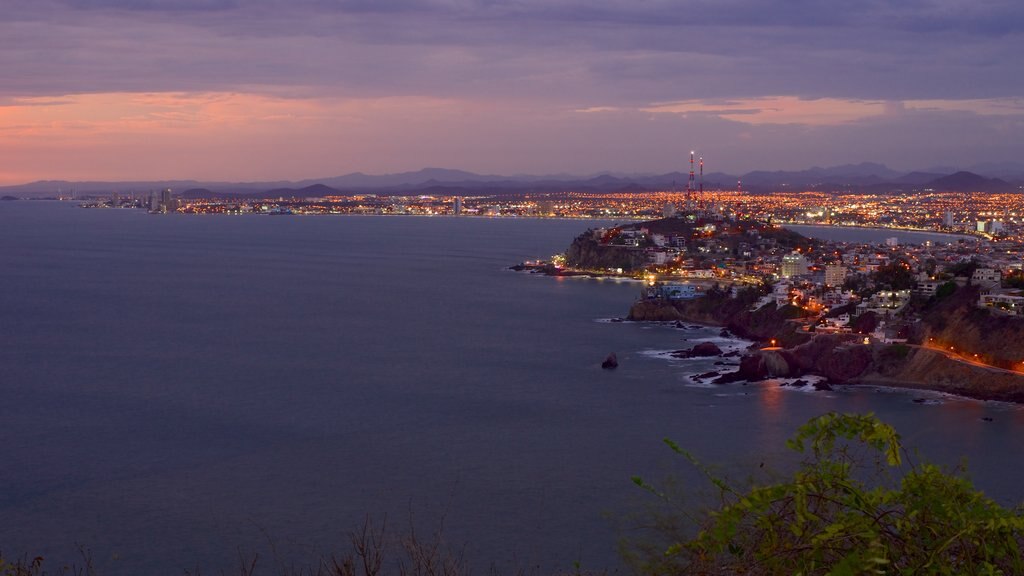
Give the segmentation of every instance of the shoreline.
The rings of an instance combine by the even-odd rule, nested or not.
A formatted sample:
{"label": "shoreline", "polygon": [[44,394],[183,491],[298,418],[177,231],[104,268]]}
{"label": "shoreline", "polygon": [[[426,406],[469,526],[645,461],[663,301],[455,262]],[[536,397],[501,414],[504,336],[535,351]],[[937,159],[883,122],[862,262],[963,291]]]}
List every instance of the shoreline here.
{"label": "shoreline", "polygon": [[840,225],[818,224],[788,223],[781,224],[780,222],[779,227],[790,229],[791,226],[795,226],[811,228],[836,229],[889,231],[913,234],[947,236],[959,239],[979,241],[988,241],[988,239],[982,236],[966,233],[949,232],[937,230],[910,228],[900,228],[880,226],[860,225],[852,225],[846,224]]}
{"label": "shoreline", "polygon": [[722,316],[721,306],[711,306],[709,310],[699,310],[694,307],[639,302],[634,304],[627,319],[634,322],[652,322],[657,324],[690,323],[710,328],[728,329],[730,336],[752,342],[740,359],[740,367],[706,381],[719,384],[762,381],[769,378],[801,378],[807,376],[821,376],[831,386],[880,386],[894,389],[927,391],[980,401],[993,401],[1024,405],[1024,374],[1010,372],[994,373],[987,368],[957,361],[929,349],[911,348],[901,356],[893,356],[891,345],[876,343],[866,346],[856,344],[855,337],[823,334],[809,335],[804,340],[785,343],[784,333],[769,338],[780,337],[781,348],[755,349],[766,341],[759,326],[752,319],[754,314]]}

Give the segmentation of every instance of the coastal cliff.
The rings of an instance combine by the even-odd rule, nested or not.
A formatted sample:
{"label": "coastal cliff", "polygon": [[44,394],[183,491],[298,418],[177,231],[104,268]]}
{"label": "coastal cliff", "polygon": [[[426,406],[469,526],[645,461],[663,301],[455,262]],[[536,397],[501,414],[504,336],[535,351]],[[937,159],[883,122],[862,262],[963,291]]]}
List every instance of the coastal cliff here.
{"label": "coastal cliff", "polygon": [[[735,335],[764,343],[774,339],[779,346],[753,351],[742,357],[738,371],[718,376],[716,383],[761,380],[774,377],[822,376],[831,384],[863,384],[937,391],[979,399],[1024,403],[1024,374],[998,368],[1002,364],[1012,368],[1012,360],[1023,357],[1019,349],[1024,341],[1024,323],[1021,319],[1003,316],[976,307],[977,288],[966,287],[959,290],[955,298],[928,302],[923,308],[924,314],[909,344],[863,343],[863,336],[852,334],[815,334],[802,331],[798,323],[789,321],[799,316],[799,309],[788,305],[777,309],[772,303],[755,311],[749,310],[752,293],[743,298],[730,298],[721,291],[710,291],[707,297],[684,301],[642,300],[632,305],[628,318],[637,321],[685,321],[725,327]],[[993,366],[971,364],[926,346],[946,347],[947,342],[955,342],[959,353]]]}
{"label": "coastal cliff", "polygon": [[1024,375],[1007,371],[973,365],[951,359],[940,352],[923,348],[904,346],[905,350],[895,349],[900,359],[885,358],[894,354],[892,347],[876,352],[876,360],[854,383],[938,391],[978,399],[1024,403]]}
{"label": "coastal cliff", "polygon": [[774,338],[781,346],[795,346],[808,341],[811,335],[798,332],[798,326],[788,320],[801,317],[805,313],[799,308],[789,305],[778,308],[772,303],[753,311],[749,310],[763,292],[757,288],[751,287],[743,290],[733,299],[726,290],[712,288],[703,297],[686,300],[641,299],[631,306],[627,319],[634,321],[684,321],[724,327],[739,337],[758,341],[767,341]]}
{"label": "coastal cliff", "polygon": [[933,344],[946,349],[950,348],[977,356],[980,361],[1004,368],[1019,367],[1024,358],[1024,319],[997,313],[977,306],[980,289],[976,286],[966,286],[958,289],[948,297],[936,300],[922,312],[922,320],[914,334],[914,342]]}
{"label": "coastal cliff", "polygon": [[583,270],[596,270],[621,269],[628,272],[641,268],[646,262],[644,251],[631,247],[619,245],[603,244],[596,239],[592,230],[588,231],[574,239],[565,254],[567,266],[574,269]]}
{"label": "coastal cliff", "polygon": [[977,399],[1024,403],[1024,375],[995,368],[973,365],[947,357],[942,352],[905,344],[886,345],[882,344],[865,345],[852,338],[844,338],[828,335],[818,335],[805,344],[792,349],[764,349],[755,351],[742,358],[738,371],[720,376],[715,382],[755,381],[776,377],[792,378],[813,375],[823,376],[829,384],[870,385],[937,391]]}

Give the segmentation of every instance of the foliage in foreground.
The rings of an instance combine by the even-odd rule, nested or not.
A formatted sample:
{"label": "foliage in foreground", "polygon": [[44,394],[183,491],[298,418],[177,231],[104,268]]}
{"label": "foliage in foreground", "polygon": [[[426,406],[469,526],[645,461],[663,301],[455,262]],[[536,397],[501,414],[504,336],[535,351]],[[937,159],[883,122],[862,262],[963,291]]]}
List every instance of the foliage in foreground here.
{"label": "foliage in foreground", "polygon": [[[644,559],[638,569],[649,574],[806,574],[1024,574],[1021,546],[1024,541],[1024,516],[1020,509],[1007,510],[977,491],[961,472],[947,473],[930,464],[908,464],[897,432],[871,415],[827,414],[810,420],[786,445],[806,455],[793,478],[740,492],[710,473],[689,454],[667,439],[669,446],[695,464],[710,479],[721,498],[722,506],[704,513],[698,534],[677,541]],[[634,478],[636,483],[654,492],[642,479]]]}

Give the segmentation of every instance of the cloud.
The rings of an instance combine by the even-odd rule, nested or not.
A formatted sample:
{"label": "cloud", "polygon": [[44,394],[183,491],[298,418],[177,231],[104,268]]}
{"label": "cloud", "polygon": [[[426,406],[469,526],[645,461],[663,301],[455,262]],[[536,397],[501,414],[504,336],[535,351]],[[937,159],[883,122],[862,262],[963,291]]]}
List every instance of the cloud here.
{"label": "cloud", "polygon": [[701,98],[731,98],[795,93],[805,97],[877,99],[1003,97],[1023,93],[1024,79],[1013,67],[1022,41],[1019,27],[998,24],[1024,21],[1024,8],[1009,2],[956,3],[928,1],[827,4],[806,1],[765,3],[751,0],[725,0],[718,2],[534,0],[511,2],[448,0],[411,1],[277,0],[103,0],[99,2],[42,0],[13,8],[0,25],[0,66],[8,93],[31,95],[127,90],[139,91],[252,89],[281,90],[296,86],[324,93],[370,96],[414,94],[444,97],[519,94],[531,98],[557,98],[586,106],[585,98],[614,98],[613,105]]}
{"label": "cloud", "polygon": [[[948,103],[909,103],[901,109],[885,103],[864,103],[862,119],[812,123],[748,121],[763,113],[790,117],[808,111],[797,98],[771,98],[778,111],[763,112],[763,101],[675,103],[658,112],[625,108],[590,110],[525,104],[516,100],[486,101],[409,96],[380,98],[282,97],[227,92],[175,93],[118,93],[75,95],[40,106],[34,98],[0,107],[0,155],[21,174],[36,173],[38,178],[101,179],[193,178],[216,180],[298,179],[357,171],[395,172],[429,166],[450,166],[490,173],[591,173],[603,170],[665,172],[685,167],[685,153],[694,148],[706,158],[706,171],[744,172],[751,169],[793,169],[866,160],[881,161],[898,168],[915,169],[941,163],[965,166],[985,160],[1011,160],[1019,157],[1019,145],[1008,146],[1024,128],[1024,114],[990,114],[1002,106],[987,101],[954,108]],[[834,114],[816,112],[812,106],[811,120]]]}
{"label": "cloud", "polygon": [[[658,114],[701,115],[715,116],[731,121],[755,125],[764,124],[789,124],[811,126],[838,126],[886,116],[902,115],[910,111],[964,112],[981,116],[1024,116],[1024,99],[1014,98],[953,100],[870,101],[830,98],[807,99],[794,96],[777,96],[723,101],[709,101],[695,100],[655,104],[639,110]],[[588,111],[601,111],[610,109],[606,107],[592,107]]]}
{"label": "cloud", "polygon": [[[1024,83],[1018,64],[1024,33],[1024,3],[1001,0],[869,0],[859,3],[733,0],[507,0],[39,0],[9,5],[0,24],[0,111],[6,133],[48,134],[33,143],[35,153],[49,157],[51,166],[64,164],[69,149],[88,150],[88,134],[112,155],[116,144],[136,146],[147,134],[167,136],[168,147],[194,159],[197,171],[210,163],[187,150],[228,143],[282,164],[282,173],[315,168],[327,152],[310,152],[306,160],[284,159],[271,146],[252,143],[256,138],[334,146],[360,171],[387,164],[372,153],[407,157],[400,169],[434,165],[517,171],[673,169],[672,146],[709,148],[720,158],[734,156],[737,162],[780,164],[783,152],[816,163],[874,149],[863,143],[870,136],[910,145],[915,134],[930,141],[901,155],[893,151],[893,163],[908,161],[923,147],[943,157],[950,146],[932,141],[947,128],[929,126],[919,118],[958,125],[964,134],[989,134],[984,149],[1020,156],[1023,144],[1005,126],[1017,126]],[[364,136],[366,151],[324,131],[327,127]],[[214,129],[221,125],[249,138],[238,142]],[[447,134],[444,147],[425,134]],[[409,136],[392,117],[406,119]],[[908,131],[892,137],[896,125]],[[679,144],[681,133],[693,142]]]}

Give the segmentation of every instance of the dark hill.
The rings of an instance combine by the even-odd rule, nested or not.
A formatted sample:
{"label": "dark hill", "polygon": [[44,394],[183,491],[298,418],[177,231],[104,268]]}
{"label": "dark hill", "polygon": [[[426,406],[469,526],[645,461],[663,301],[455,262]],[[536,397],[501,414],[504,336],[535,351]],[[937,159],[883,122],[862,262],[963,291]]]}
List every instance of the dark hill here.
{"label": "dark hill", "polygon": [[975,191],[994,192],[1002,192],[1011,191],[1014,187],[1006,181],[996,178],[991,179],[971,172],[961,171],[953,174],[936,179],[926,183],[925,187],[940,191],[967,192]]}
{"label": "dark hill", "polygon": [[185,199],[202,199],[213,198],[217,196],[214,192],[206,188],[191,188],[180,193],[178,196]]}
{"label": "dark hill", "polygon": [[942,174],[936,173],[915,171],[902,176],[894,180],[895,183],[915,185],[920,185],[928,183],[942,177]]}
{"label": "dark hill", "polygon": [[258,195],[258,196],[268,198],[276,197],[291,198],[318,198],[328,196],[334,196],[349,195],[349,194],[323,184],[314,184],[300,189],[288,188],[277,188]]}
{"label": "dark hill", "polygon": [[321,183],[317,183],[300,189],[299,192],[301,193],[306,197],[319,197],[330,196],[347,195],[346,193],[340,190]]}

